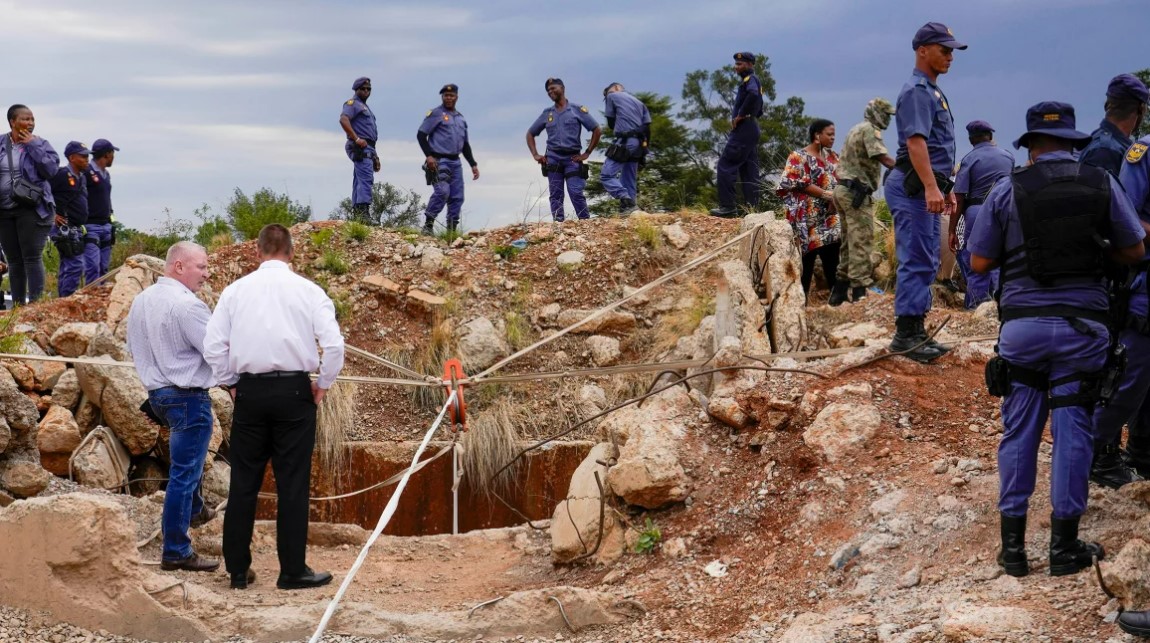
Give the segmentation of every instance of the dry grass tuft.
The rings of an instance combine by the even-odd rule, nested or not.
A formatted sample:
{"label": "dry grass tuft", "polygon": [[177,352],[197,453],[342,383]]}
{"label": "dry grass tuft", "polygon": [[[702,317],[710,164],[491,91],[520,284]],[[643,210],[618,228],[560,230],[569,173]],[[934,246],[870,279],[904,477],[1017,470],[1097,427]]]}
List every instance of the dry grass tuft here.
{"label": "dry grass tuft", "polygon": [[342,473],[346,465],[346,451],[345,447],[358,416],[357,405],[357,385],[346,382],[336,382],[327,392],[317,411],[316,449],[322,469],[326,470],[334,480]]}
{"label": "dry grass tuft", "polygon": [[696,282],[690,285],[689,289],[692,302],[690,306],[683,308],[677,308],[661,318],[654,328],[657,332],[648,350],[652,356],[661,356],[674,347],[680,338],[690,335],[696,330],[703,319],[715,313],[715,301],[713,291],[705,289],[703,284]]}
{"label": "dry grass tuft", "polygon": [[497,400],[485,409],[471,415],[468,429],[461,442],[464,448],[462,459],[463,472],[472,488],[485,495],[509,490],[515,479],[515,475],[522,461],[516,463],[495,477],[497,471],[516,456],[521,449],[521,429],[531,417],[524,405],[516,403],[509,395]]}

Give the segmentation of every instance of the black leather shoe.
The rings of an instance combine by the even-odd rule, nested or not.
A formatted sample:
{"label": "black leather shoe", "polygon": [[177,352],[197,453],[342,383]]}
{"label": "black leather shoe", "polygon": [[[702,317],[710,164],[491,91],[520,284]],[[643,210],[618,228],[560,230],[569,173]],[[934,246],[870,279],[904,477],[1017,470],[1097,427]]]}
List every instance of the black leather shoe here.
{"label": "black leather shoe", "polygon": [[214,519],[217,514],[214,509],[206,505],[204,505],[200,513],[192,517],[190,524],[190,528],[198,528]]}
{"label": "black leather shoe", "polygon": [[831,290],[828,300],[828,304],[833,307],[836,307],[846,302],[847,300],[849,284],[844,280],[839,280]]}
{"label": "black leather shoe", "polygon": [[1145,638],[1150,638],[1150,611],[1124,611],[1118,617],[1117,621],[1119,626],[1124,632],[1137,636]]}
{"label": "black leather shoe", "polygon": [[277,581],[277,588],[287,590],[305,589],[319,587],[330,583],[332,579],[331,573],[327,572],[315,572],[309,567],[305,567],[305,571],[303,574],[290,576],[281,574]]}
{"label": "black leather shoe", "polygon": [[1078,539],[1079,518],[1059,519],[1051,517],[1050,561],[1049,570],[1051,576],[1060,576],[1073,574],[1092,566],[1094,559],[1103,560],[1106,555],[1101,544],[1094,542],[1085,542]]}
{"label": "black leather shoe", "polygon": [[230,585],[232,589],[246,589],[249,585],[254,583],[256,578],[255,572],[250,568],[244,573],[230,574]]}
{"label": "black leather shoe", "polygon": [[1094,456],[1090,471],[1089,480],[1099,485],[1112,489],[1118,489],[1127,484],[1138,481],[1143,479],[1134,469],[1126,464],[1122,456],[1121,451],[1116,445],[1102,444],[1095,444]]}
{"label": "black leather shoe", "polygon": [[727,206],[729,207],[722,207],[714,208],[709,211],[710,215],[722,218],[737,218],[738,212],[736,208]]}
{"label": "black leather shoe", "polygon": [[194,553],[186,558],[174,561],[161,560],[161,569],[167,571],[183,570],[197,572],[209,572],[217,570],[220,565],[220,561],[200,557],[198,554]]}
{"label": "black leather shoe", "polygon": [[850,297],[852,302],[857,302],[863,299],[867,296],[867,287],[863,286],[858,286],[851,289]]}

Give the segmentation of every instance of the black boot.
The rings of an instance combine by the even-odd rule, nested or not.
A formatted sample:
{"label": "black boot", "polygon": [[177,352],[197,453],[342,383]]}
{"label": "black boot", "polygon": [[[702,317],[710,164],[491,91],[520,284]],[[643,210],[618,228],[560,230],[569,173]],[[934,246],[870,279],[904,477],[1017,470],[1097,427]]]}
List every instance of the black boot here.
{"label": "black boot", "polygon": [[899,316],[896,320],[896,333],[889,347],[890,352],[898,352],[909,351],[904,356],[921,363],[929,363],[942,356],[942,352],[925,344],[918,347],[927,337],[919,334],[923,321],[923,317]]}
{"label": "black boot", "polygon": [[1089,477],[1090,481],[1102,486],[1112,489],[1118,489],[1125,485],[1143,479],[1134,469],[1127,465],[1123,459],[1121,451],[1117,445],[1101,443],[1094,443],[1094,454]]}
{"label": "black boot", "polygon": [[1094,559],[1103,560],[1105,555],[1103,547],[1095,542],[1085,542],[1078,539],[1079,517],[1060,519],[1051,516],[1050,562],[1049,569],[1051,576],[1060,576],[1073,574],[1092,566]]}
{"label": "black boot", "polygon": [[453,240],[459,236],[457,231],[458,229],[458,222],[447,222],[447,229],[448,237]]}
{"label": "black boot", "polygon": [[1117,622],[1120,628],[1127,633],[1144,638],[1150,638],[1150,611],[1124,611],[1119,614]]}
{"label": "black boot", "polygon": [[849,284],[844,280],[839,279],[831,290],[828,302],[830,306],[839,306],[847,301],[847,292]]}
{"label": "black boot", "polygon": [[851,288],[851,299],[853,302],[857,302],[861,300],[867,296],[867,287],[863,286],[859,286]]}
{"label": "black boot", "polygon": [[1025,546],[1026,516],[1014,517],[1000,514],[1000,526],[1002,547],[997,557],[998,564],[1005,569],[1006,574],[1016,577],[1022,577],[1028,575],[1029,569]]}
{"label": "black boot", "polygon": [[369,204],[358,204],[353,206],[353,219],[358,222],[363,223],[369,223]]}
{"label": "black boot", "polygon": [[637,209],[635,201],[627,197],[625,197],[619,200],[619,214],[622,216],[628,216]]}
{"label": "black boot", "polygon": [[918,316],[916,324],[916,331],[920,341],[926,340],[926,346],[940,353],[940,355],[948,353],[951,349],[940,344],[932,338],[928,339],[928,335],[925,328],[924,318]]}
{"label": "black boot", "polygon": [[434,227],[435,219],[431,218],[426,218],[423,226],[421,230],[421,234],[425,236],[434,236]]}
{"label": "black boot", "polygon": [[714,208],[709,211],[709,215],[723,218],[738,218],[738,210],[733,206],[719,206],[721,207]]}

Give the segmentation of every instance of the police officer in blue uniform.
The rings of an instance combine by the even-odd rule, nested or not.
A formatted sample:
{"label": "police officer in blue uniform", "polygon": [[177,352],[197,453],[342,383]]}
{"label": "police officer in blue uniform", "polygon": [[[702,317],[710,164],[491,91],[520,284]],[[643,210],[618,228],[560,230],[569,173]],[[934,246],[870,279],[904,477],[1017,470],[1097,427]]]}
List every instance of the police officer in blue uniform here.
{"label": "police officer in blue uniform", "polygon": [[[557,222],[564,222],[564,188],[565,184],[577,217],[582,220],[590,217],[583,191],[589,170],[584,163],[598,145],[601,135],[601,128],[587,107],[569,102],[565,96],[565,85],[560,78],[548,78],[545,82],[545,89],[554,104],[544,110],[528,130],[526,137],[527,145],[534,159],[542,166],[544,175],[548,177],[551,210],[553,219]],[[546,156],[538,154],[535,138],[545,129],[547,130]],[[583,152],[581,134],[583,129],[591,131],[591,139],[587,149]]]}
{"label": "police officer in blue uniform", "polygon": [[601,170],[601,183],[610,196],[618,200],[620,214],[627,215],[636,210],[638,170],[646,155],[650,139],[651,115],[643,102],[626,91],[621,83],[613,83],[604,88],[605,115],[609,126],[613,132],[614,142],[607,148],[606,159]]}
{"label": "police officer in blue uniform", "polygon": [[102,138],[94,141],[91,150],[91,159],[85,176],[88,205],[88,216],[85,228],[84,266],[86,283],[92,283],[108,272],[113,248],[115,243],[114,212],[110,196],[112,188],[109,169],[113,166],[116,153],[120,150],[108,140]]}
{"label": "police officer in blue uniform", "polygon": [[736,182],[741,185],[747,209],[753,211],[758,208],[760,196],[760,183],[758,150],[760,131],[758,120],[763,114],[763,100],[761,84],[754,71],[755,56],[747,51],[734,54],[734,68],[740,79],[731,115],[732,128],[716,167],[716,176],[719,207],[709,210],[712,216],[727,218],[737,217],[736,200]]}
{"label": "police officer in blue uniform", "polygon": [[58,251],[60,262],[58,274],[58,297],[67,297],[76,291],[85,272],[85,227],[88,217],[88,199],[85,175],[89,166],[89,150],[81,142],[71,141],[65,148],[66,165],[60,168],[51,180],[52,192],[55,199],[55,218],[51,236]]}
{"label": "police officer in blue uniform", "polygon": [[467,121],[455,108],[458,97],[458,85],[448,84],[440,89],[441,105],[429,110],[417,133],[417,140],[426,158],[424,168],[429,180],[434,186],[432,196],[427,205],[422,233],[429,236],[433,234],[435,221],[440,211],[447,205],[447,230],[454,234],[459,226],[461,209],[464,201],[464,182],[460,159],[461,153],[471,168],[473,180],[478,180],[480,173],[469,142]]}
{"label": "police officer in blue uniform", "polygon": [[953,191],[956,196],[956,216],[951,216],[949,226],[949,243],[951,250],[955,253],[966,282],[965,307],[971,309],[992,298],[998,282],[998,271],[992,271],[985,276],[970,270],[969,252],[964,245],[965,235],[960,239],[958,225],[961,218],[964,231],[972,229],[983,204],[993,185],[1001,178],[1010,174],[1014,166],[1014,156],[1009,152],[997,146],[993,139],[994,129],[986,121],[976,120],[967,124],[968,139],[973,148],[960,162]]}
{"label": "police officer in blue uniform", "polygon": [[1105,107],[1105,118],[1091,136],[1091,141],[1079,156],[1080,162],[1102,168],[1117,176],[1120,172],[1124,156],[1133,142],[1132,133],[1138,130],[1146,115],[1150,92],[1141,80],[1131,74],[1120,74],[1111,80],[1107,88]]}
{"label": "police officer in blue uniform", "polygon": [[[1096,409],[1094,416],[1094,460],[1091,470],[1091,481],[1110,488],[1117,488],[1150,476],[1150,405],[1144,402],[1150,389],[1150,323],[1148,298],[1150,255],[1132,268],[1127,290],[1119,300],[1128,302],[1120,340],[1127,350],[1128,364],[1116,394],[1107,406]],[[1150,141],[1150,135],[1134,143],[1124,154],[1119,179],[1145,227],[1150,227],[1150,161],[1144,160]],[[1128,424],[1129,430],[1125,458],[1120,449],[1121,433],[1123,424]],[[1100,139],[1093,137],[1092,144]]]}
{"label": "police officer in blue uniform", "polygon": [[899,143],[895,166],[887,175],[884,186],[894,225],[896,254],[898,261],[895,301],[896,333],[890,345],[890,351],[905,351],[907,357],[927,364],[945,353],[946,349],[928,338],[923,322],[932,305],[931,285],[940,265],[940,218],[931,215],[953,214],[956,204],[949,178],[955,163],[956,148],[953,118],[947,98],[936,83],[938,76],[948,72],[956,49],[965,50],[968,46],[956,40],[950,29],[941,23],[931,22],[919,28],[912,41],[917,63],[910,79],[902,88],[896,103],[896,126]]}
{"label": "police officer in blue uniform", "polygon": [[1085,146],[1090,136],[1076,130],[1073,106],[1046,101],[1030,108],[1026,115],[1027,131],[1013,145],[1027,147],[1032,164],[996,184],[967,239],[973,270],[984,273],[1001,265],[1000,332],[996,355],[987,366],[987,382],[992,394],[1005,397],[1002,406],[1004,431],[998,451],[1002,548],[998,560],[1009,575],[1024,576],[1029,570],[1025,546],[1027,504],[1035,486],[1038,450],[1049,415],[1052,429],[1050,575],[1074,574],[1105,555],[1101,545],[1078,540],[1079,518],[1086,509],[1092,445],[1092,414],[1110,365],[1109,302],[1104,270],[1107,258],[1130,265],[1143,259],[1145,234],[1133,207],[1117,181],[1102,169],[1077,165],[1072,150]]}
{"label": "police officer in blue uniform", "polygon": [[355,95],[344,103],[339,121],[341,126],[347,137],[345,151],[354,166],[352,190],[352,207],[357,217],[362,221],[369,220],[369,210],[372,199],[373,172],[380,172],[381,164],[376,149],[378,134],[376,118],[366,103],[371,94],[371,80],[365,76],[355,79],[352,85]]}

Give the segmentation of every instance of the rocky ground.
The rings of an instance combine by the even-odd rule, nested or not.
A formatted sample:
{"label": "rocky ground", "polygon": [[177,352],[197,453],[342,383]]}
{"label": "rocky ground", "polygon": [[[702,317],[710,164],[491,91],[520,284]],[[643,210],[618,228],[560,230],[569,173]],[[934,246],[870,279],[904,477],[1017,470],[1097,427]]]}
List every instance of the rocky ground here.
{"label": "rocky ground", "polygon": [[[1047,575],[1049,433],[1043,445],[1028,537],[1032,573],[1021,580],[1003,576],[994,562],[998,536],[996,446],[1001,429],[996,400],[985,393],[981,370],[994,342],[963,342],[933,366],[880,356],[894,324],[889,294],[832,309],[818,291],[805,312],[804,349],[856,348],[855,352],[815,360],[771,362],[816,373],[728,374],[726,383],[676,389],[570,436],[600,441],[608,462],[600,469],[611,492],[601,547],[590,563],[556,564],[565,542],[581,554],[597,529],[599,502],[586,505],[573,480],[569,509],[592,514],[591,531],[563,534],[567,515],[558,511],[543,532],[521,527],[472,534],[381,539],[348,596],[344,616],[333,624],[330,641],[520,640],[627,641],[1127,641],[1113,622],[1119,603],[1104,596],[1091,572],[1055,579]],[[419,349],[443,341],[477,365],[524,346],[561,325],[564,312],[600,306],[735,235],[738,223],[684,214],[571,224],[557,234],[549,225],[493,230],[452,245],[377,231],[361,242],[347,239],[326,222],[297,228],[298,269],[322,282],[341,306],[349,343],[429,373],[433,364]],[[231,640],[303,640],[336,587],[294,594],[273,589],[275,562],[272,527],[262,525],[255,542],[257,584],[246,593],[229,591],[224,573],[204,575],[156,573],[157,543],[133,547],[153,529],[159,514],[156,495],[135,499],[108,493],[117,507],[64,506],[114,534],[127,530],[117,569],[155,600],[157,610],[200,623]],[[716,290],[738,290],[732,267],[715,263],[630,306],[619,327],[565,337],[510,369],[518,373],[696,356],[715,333]],[[1082,534],[1106,545],[1105,576],[1132,607],[1144,607],[1150,592],[1150,546],[1143,544],[1150,482],[1117,492],[1093,488]],[[650,376],[494,386],[476,396],[476,413],[507,397],[538,410],[538,420],[522,427],[525,438],[551,433],[585,401],[584,386],[598,386],[606,403],[647,389]],[[65,583],[44,589],[63,597],[0,610],[0,641],[139,641],[67,625]],[[358,438],[399,442],[419,437],[433,412],[400,387],[363,387]],[[113,285],[25,309],[17,319],[53,351],[51,338],[65,322],[107,322]],[[362,529],[321,527],[313,531],[312,564],[344,576],[366,535]],[[994,334],[994,310],[967,313],[942,302],[927,320],[948,342]],[[215,292],[255,265],[250,245],[236,245],[213,257]],[[636,469],[654,467],[651,453],[674,459],[658,489],[636,484]],[[36,514],[19,502],[0,512],[0,534]],[[199,530],[196,547],[210,554],[218,546],[218,521]],[[325,268],[324,251],[335,247],[350,265],[343,275]],[[46,503],[78,486],[56,479],[37,495]],[[358,357],[347,370],[360,375],[395,375]],[[735,300],[737,325],[750,322],[754,302]],[[547,596],[561,593],[574,633]],[[54,390],[31,395],[47,414]],[[653,544],[650,553],[634,553],[643,532]],[[561,268],[560,255],[581,252],[582,260]],[[10,577],[20,562],[0,555]],[[82,552],[92,543],[77,539],[67,551]],[[523,252],[507,250],[520,237],[529,241]],[[468,612],[498,596],[516,597]],[[743,332],[742,351],[756,344]]]}

